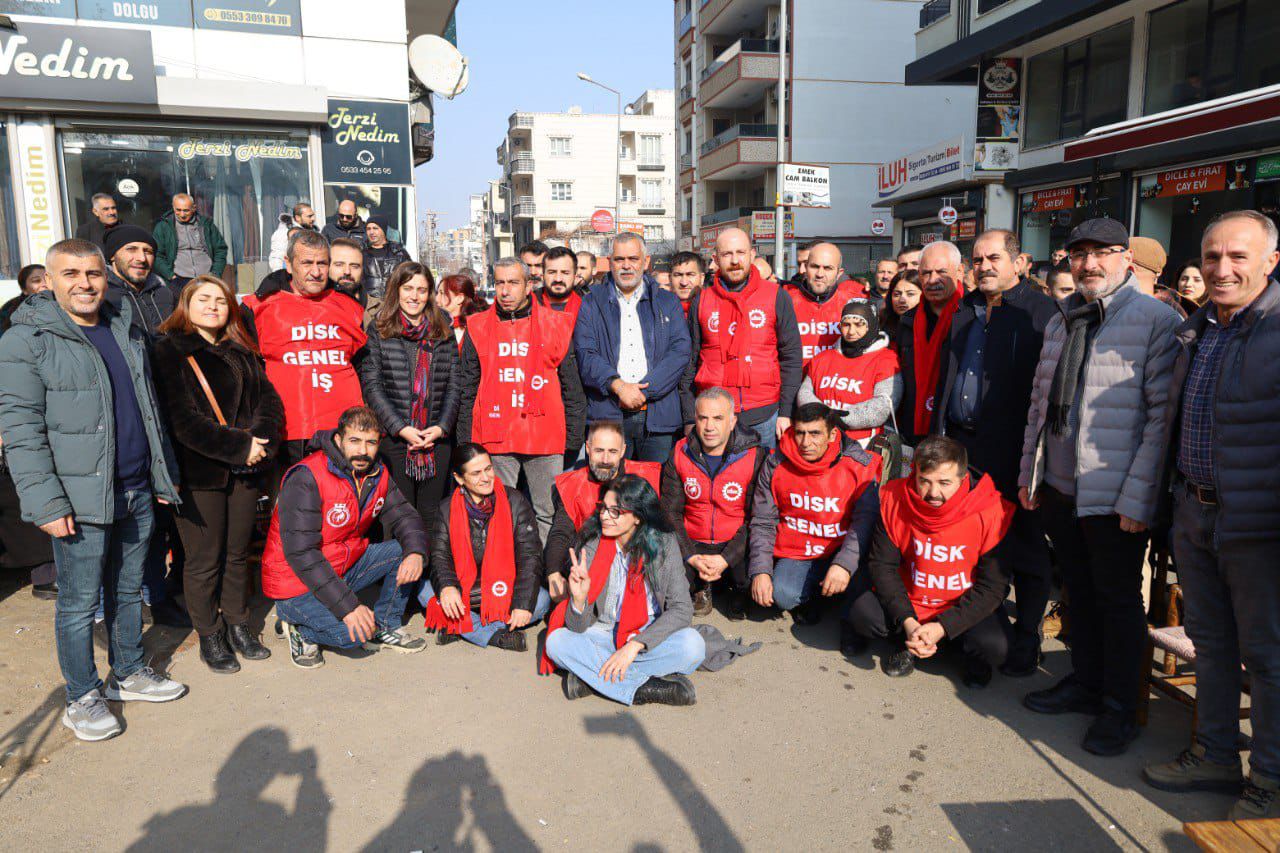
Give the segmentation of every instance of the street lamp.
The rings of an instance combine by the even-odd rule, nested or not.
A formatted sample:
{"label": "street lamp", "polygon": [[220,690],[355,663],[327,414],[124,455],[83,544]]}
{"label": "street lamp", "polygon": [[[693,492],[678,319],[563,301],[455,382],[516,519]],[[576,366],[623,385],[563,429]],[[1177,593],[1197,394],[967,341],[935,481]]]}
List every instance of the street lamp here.
{"label": "street lamp", "polygon": [[617,132],[614,149],[615,175],[615,234],[620,233],[620,188],[621,168],[620,164],[621,144],[621,123],[622,109],[621,92],[594,79],[585,72],[578,72],[577,77],[584,82],[594,85],[613,93],[617,98],[617,110],[616,114]]}

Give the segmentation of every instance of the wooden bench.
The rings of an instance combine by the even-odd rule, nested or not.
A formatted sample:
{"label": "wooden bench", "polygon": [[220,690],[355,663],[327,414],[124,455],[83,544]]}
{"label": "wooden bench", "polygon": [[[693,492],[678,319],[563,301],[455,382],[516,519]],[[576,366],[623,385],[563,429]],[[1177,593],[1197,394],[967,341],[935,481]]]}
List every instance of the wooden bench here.
{"label": "wooden bench", "polygon": [[1184,823],[1184,832],[1203,850],[1215,853],[1235,853],[1240,850],[1249,853],[1264,851],[1271,853],[1280,849],[1280,819]]}

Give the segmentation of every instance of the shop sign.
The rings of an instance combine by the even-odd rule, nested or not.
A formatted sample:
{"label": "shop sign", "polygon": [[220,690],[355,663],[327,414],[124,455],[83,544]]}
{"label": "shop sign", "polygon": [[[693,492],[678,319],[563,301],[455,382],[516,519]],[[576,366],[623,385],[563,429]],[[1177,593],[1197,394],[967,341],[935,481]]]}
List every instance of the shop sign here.
{"label": "shop sign", "polygon": [[408,185],[413,183],[411,148],[407,104],[401,103],[329,99],[328,103],[329,119],[322,133],[322,153],[324,180],[328,183],[360,183],[390,185]]}
{"label": "shop sign", "polygon": [[618,233],[631,233],[643,236],[645,231],[644,223],[640,221],[629,221],[623,220],[618,223]]}
{"label": "shop sign", "polygon": [[879,166],[877,190],[879,200],[884,200],[916,194],[940,185],[958,182],[964,178],[964,156],[965,142],[963,137],[957,137],[920,150]]}
{"label": "shop sign", "polygon": [[166,26],[191,27],[193,23],[191,4],[187,2],[174,2],[174,0],[145,0],[78,0],[78,17],[82,19]]}
{"label": "shop sign", "polygon": [[831,208],[830,166],[784,163],[781,167],[782,171],[781,204],[789,206],[819,208]]}
{"label": "shop sign", "polygon": [[[752,236],[755,241],[767,241],[776,239],[775,224],[775,213],[771,211],[752,211],[750,227]],[[784,237],[789,239],[794,237],[794,214],[788,211],[784,217]]]}
{"label": "shop sign", "polygon": [[1044,212],[1071,209],[1077,207],[1077,186],[1069,186],[1037,191],[1024,195],[1023,208],[1024,212]]}
{"label": "shop sign", "polygon": [[298,145],[282,141],[268,140],[261,140],[237,144],[223,140],[208,141],[191,139],[180,144],[178,148],[178,156],[185,161],[200,157],[234,157],[239,162],[248,162],[256,159],[303,160],[303,149]]}
{"label": "shop sign", "polygon": [[951,241],[958,241],[973,240],[976,236],[976,226],[977,222],[976,218],[969,218],[958,222],[951,228]]}
{"label": "shop sign", "polygon": [[1218,163],[1203,166],[1167,171],[1159,174],[1154,185],[1144,192],[1144,198],[1163,198],[1202,193],[1223,191],[1227,189],[1229,163]]}
{"label": "shop sign", "polygon": [[1022,59],[1015,57],[988,57],[980,64],[974,160],[974,172],[1002,172],[1017,168],[1020,139],[1021,106],[1020,101]]}
{"label": "shop sign", "polygon": [[979,100],[984,103],[993,104],[1003,103],[1016,104],[1020,102],[1021,70],[1021,59],[1016,57],[992,57],[983,60],[979,78]]}
{"label": "shop sign", "polygon": [[735,221],[721,224],[702,227],[700,233],[700,245],[703,250],[709,250],[713,248],[720,233],[739,226]]}
{"label": "shop sign", "polygon": [[880,236],[886,233],[887,228],[887,224],[883,218],[877,218],[872,220],[870,227],[871,232],[873,235]]}
{"label": "shop sign", "polygon": [[274,34],[301,35],[300,10],[301,0],[193,0],[195,27],[200,28]]}
{"label": "shop sign", "polygon": [[38,124],[22,123],[16,127],[21,192],[24,207],[28,256],[42,262],[49,248],[59,239],[60,221],[53,152],[47,144],[45,129]]}
{"label": "shop sign", "polygon": [[0,14],[34,16],[59,17],[72,19],[76,18],[76,0],[0,0]]}
{"label": "shop sign", "polygon": [[1280,180],[1280,154],[1260,158],[1255,161],[1255,182],[1270,182]]}
{"label": "shop sign", "polygon": [[17,31],[0,30],[0,97],[29,100],[68,100],[109,103],[152,104],[157,103],[155,70],[153,62],[150,31],[144,30],[66,26],[20,22]]}
{"label": "shop sign", "polygon": [[611,233],[614,229],[615,220],[612,212],[605,209],[598,209],[591,215],[590,222],[593,231],[597,233]]}
{"label": "shop sign", "polygon": [[117,190],[122,197],[130,199],[135,197],[139,194],[140,190],[139,184],[133,178],[124,178],[117,183]]}
{"label": "shop sign", "polygon": [[927,245],[933,242],[937,242],[944,239],[943,234],[939,232],[925,232],[917,235],[917,242],[921,245]]}
{"label": "shop sign", "polygon": [[939,221],[944,225],[950,226],[955,224],[958,219],[958,212],[954,206],[946,205],[939,210],[938,217]]}

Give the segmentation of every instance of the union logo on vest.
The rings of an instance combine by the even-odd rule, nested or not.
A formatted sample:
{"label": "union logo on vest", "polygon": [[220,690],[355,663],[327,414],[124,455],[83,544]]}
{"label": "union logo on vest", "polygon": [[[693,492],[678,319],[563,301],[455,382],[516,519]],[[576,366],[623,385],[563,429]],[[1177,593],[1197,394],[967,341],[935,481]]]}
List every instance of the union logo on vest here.
{"label": "union logo on vest", "polygon": [[330,509],[326,515],[326,522],[332,527],[341,527],[346,525],[350,520],[350,511],[347,503],[336,503]]}
{"label": "union logo on vest", "polygon": [[742,498],[744,491],[742,485],[736,482],[726,482],[722,488],[722,496],[726,501],[735,502]]}
{"label": "union logo on vest", "polygon": [[686,477],[684,483],[684,489],[687,497],[695,500],[701,498],[701,488],[695,477]]}

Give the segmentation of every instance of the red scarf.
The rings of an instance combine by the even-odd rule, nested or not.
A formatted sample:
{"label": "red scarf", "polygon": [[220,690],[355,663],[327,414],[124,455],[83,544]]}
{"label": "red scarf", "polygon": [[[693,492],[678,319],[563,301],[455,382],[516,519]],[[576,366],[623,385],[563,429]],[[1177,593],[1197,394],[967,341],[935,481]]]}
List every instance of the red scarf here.
{"label": "red scarf", "polygon": [[718,295],[730,305],[728,316],[722,316],[717,334],[719,348],[724,352],[724,385],[733,388],[745,388],[751,385],[751,362],[747,359],[752,351],[752,343],[755,332],[748,321],[744,305],[762,284],[763,280],[753,264],[747,281],[741,289],[732,292],[724,286],[718,272],[712,284]]}
{"label": "red scarf", "polygon": [[[642,560],[636,560],[628,569],[626,585],[623,592],[619,614],[614,633],[615,649],[621,647],[643,629],[648,620],[648,598]],[[603,591],[610,576],[613,562],[617,554],[616,539],[601,537],[594,557],[589,567],[590,585],[587,598],[587,605],[592,606]],[[548,619],[547,638],[555,631],[564,627],[570,598],[558,603]],[[539,663],[539,674],[548,675],[555,673],[556,667],[544,650]]]}
{"label": "red scarf", "polygon": [[943,309],[934,327],[932,335],[927,334],[927,320],[928,304],[922,301],[917,309],[913,326],[914,380],[915,378],[914,428],[915,434],[923,436],[929,432],[940,367],[942,345],[948,338],[952,319],[963,296],[963,289],[957,285],[955,294]]}
{"label": "red scarf", "polygon": [[450,549],[464,604],[464,617],[459,620],[450,619],[444,612],[439,602],[438,592],[427,605],[425,623],[427,628],[457,634],[474,630],[470,609],[470,594],[478,576],[482,579],[480,620],[482,624],[507,621],[510,617],[515,577],[515,560],[512,518],[509,502],[502,484],[498,483],[495,489],[495,507],[489,522],[482,570],[478,572],[471,543],[470,527],[463,489],[456,489],[450,501],[449,512]]}

